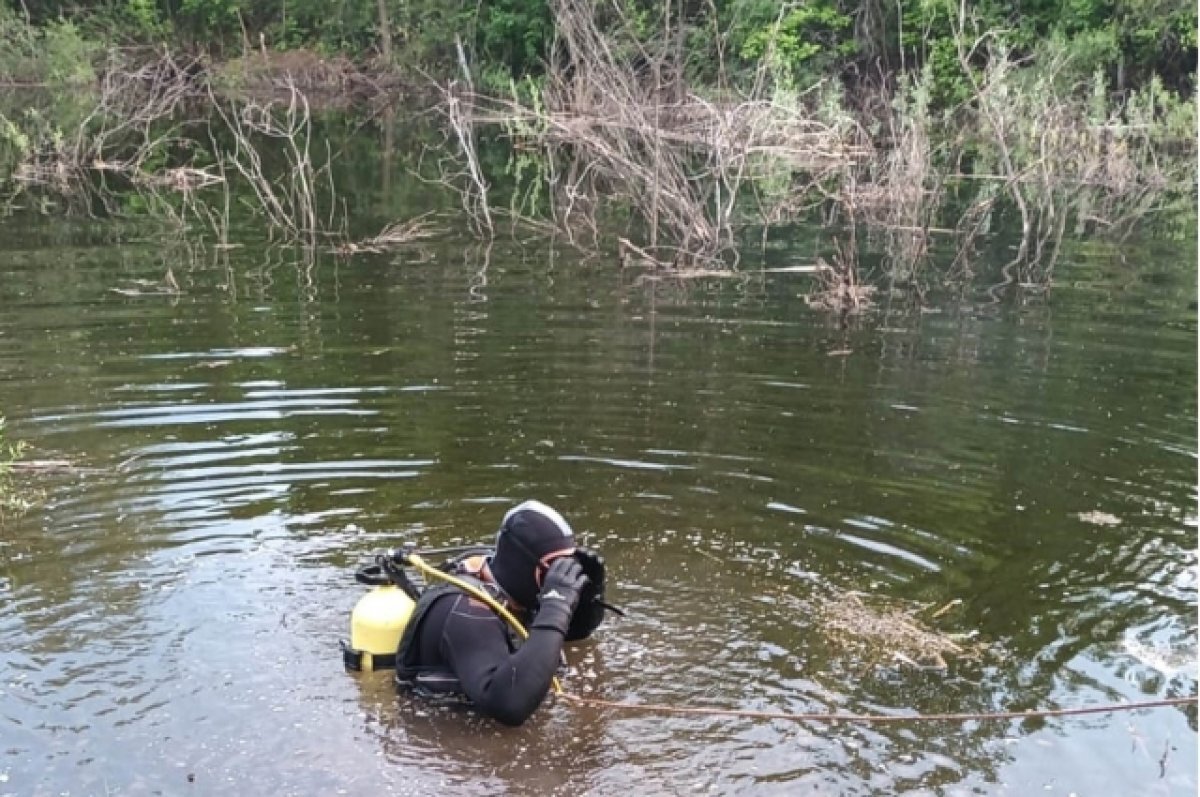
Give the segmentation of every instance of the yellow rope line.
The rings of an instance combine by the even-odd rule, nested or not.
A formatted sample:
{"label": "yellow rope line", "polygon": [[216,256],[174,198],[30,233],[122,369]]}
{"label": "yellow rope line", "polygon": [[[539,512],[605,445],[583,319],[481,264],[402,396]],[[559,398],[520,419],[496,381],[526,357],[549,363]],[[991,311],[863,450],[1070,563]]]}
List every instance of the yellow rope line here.
{"label": "yellow rope line", "polygon": [[[484,603],[504,619],[514,630],[522,640],[528,639],[529,633],[522,624],[506,607],[484,591],[476,586],[443,571],[429,565],[418,555],[411,553],[406,556],[406,562],[428,578],[434,578],[445,581],[461,589]],[[551,683],[555,693],[560,695],[564,694],[562,687],[557,677],[553,677]]]}
{"label": "yellow rope line", "polygon": [[891,715],[812,713],[798,713],[676,706],[661,704],[634,704],[579,696],[560,692],[561,697],[576,704],[638,712],[786,720],[861,723],[897,723],[931,721],[960,722],[1055,717],[1114,712],[1193,704],[1197,703],[1197,696],[1161,699],[1149,701],[1086,707],[985,713],[960,713]]}

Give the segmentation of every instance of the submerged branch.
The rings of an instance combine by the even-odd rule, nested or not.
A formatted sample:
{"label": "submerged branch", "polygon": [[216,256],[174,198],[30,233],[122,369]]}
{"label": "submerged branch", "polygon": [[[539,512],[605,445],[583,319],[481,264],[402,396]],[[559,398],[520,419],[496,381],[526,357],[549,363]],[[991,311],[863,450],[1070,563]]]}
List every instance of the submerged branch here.
{"label": "submerged branch", "polygon": [[441,232],[440,228],[425,221],[434,214],[430,212],[413,219],[395,222],[386,226],[378,235],[358,242],[350,242],[334,248],[336,254],[348,255],[367,253],[380,253],[427,239]]}

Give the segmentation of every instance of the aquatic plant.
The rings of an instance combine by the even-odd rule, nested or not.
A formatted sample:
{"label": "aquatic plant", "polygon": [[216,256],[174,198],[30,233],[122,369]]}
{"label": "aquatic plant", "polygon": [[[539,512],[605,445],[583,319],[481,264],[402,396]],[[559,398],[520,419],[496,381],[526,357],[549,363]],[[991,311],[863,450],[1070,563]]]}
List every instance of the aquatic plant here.
{"label": "aquatic plant", "polygon": [[0,415],[0,520],[7,514],[22,513],[32,506],[32,501],[20,491],[13,481],[13,465],[20,459],[27,449],[25,441],[9,442],[6,435],[6,419]]}

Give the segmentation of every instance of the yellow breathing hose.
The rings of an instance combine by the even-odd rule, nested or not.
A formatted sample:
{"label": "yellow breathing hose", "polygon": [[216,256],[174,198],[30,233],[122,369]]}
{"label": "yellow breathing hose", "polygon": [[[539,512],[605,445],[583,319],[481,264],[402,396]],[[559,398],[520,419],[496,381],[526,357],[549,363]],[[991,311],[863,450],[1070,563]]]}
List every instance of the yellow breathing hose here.
{"label": "yellow breathing hose", "polygon": [[[519,620],[505,606],[478,587],[441,570],[431,566],[415,553],[410,553],[405,556],[405,561],[427,578],[435,578],[451,584],[466,592],[481,601],[503,618],[512,628],[522,640],[528,639],[529,633]],[[551,684],[556,694],[563,694],[563,690],[557,677],[552,677]]]}

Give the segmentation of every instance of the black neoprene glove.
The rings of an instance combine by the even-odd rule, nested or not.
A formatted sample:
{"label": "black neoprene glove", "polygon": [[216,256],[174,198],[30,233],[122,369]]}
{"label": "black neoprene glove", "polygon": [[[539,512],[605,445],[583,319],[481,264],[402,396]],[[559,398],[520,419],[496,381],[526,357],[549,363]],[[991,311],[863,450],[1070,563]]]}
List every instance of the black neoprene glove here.
{"label": "black neoprene glove", "polygon": [[566,640],[571,641],[587,638],[604,620],[604,594],[606,569],[604,559],[598,552],[585,548],[577,548],[574,557],[579,563],[589,582],[581,592],[579,603],[572,617],[566,633]]}
{"label": "black neoprene glove", "polygon": [[551,564],[543,580],[542,590],[539,596],[539,608],[529,628],[534,629],[542,628],[555,630],[565,635],[581,593],[589,582],[578,561],[573,557],[561,557]]}

